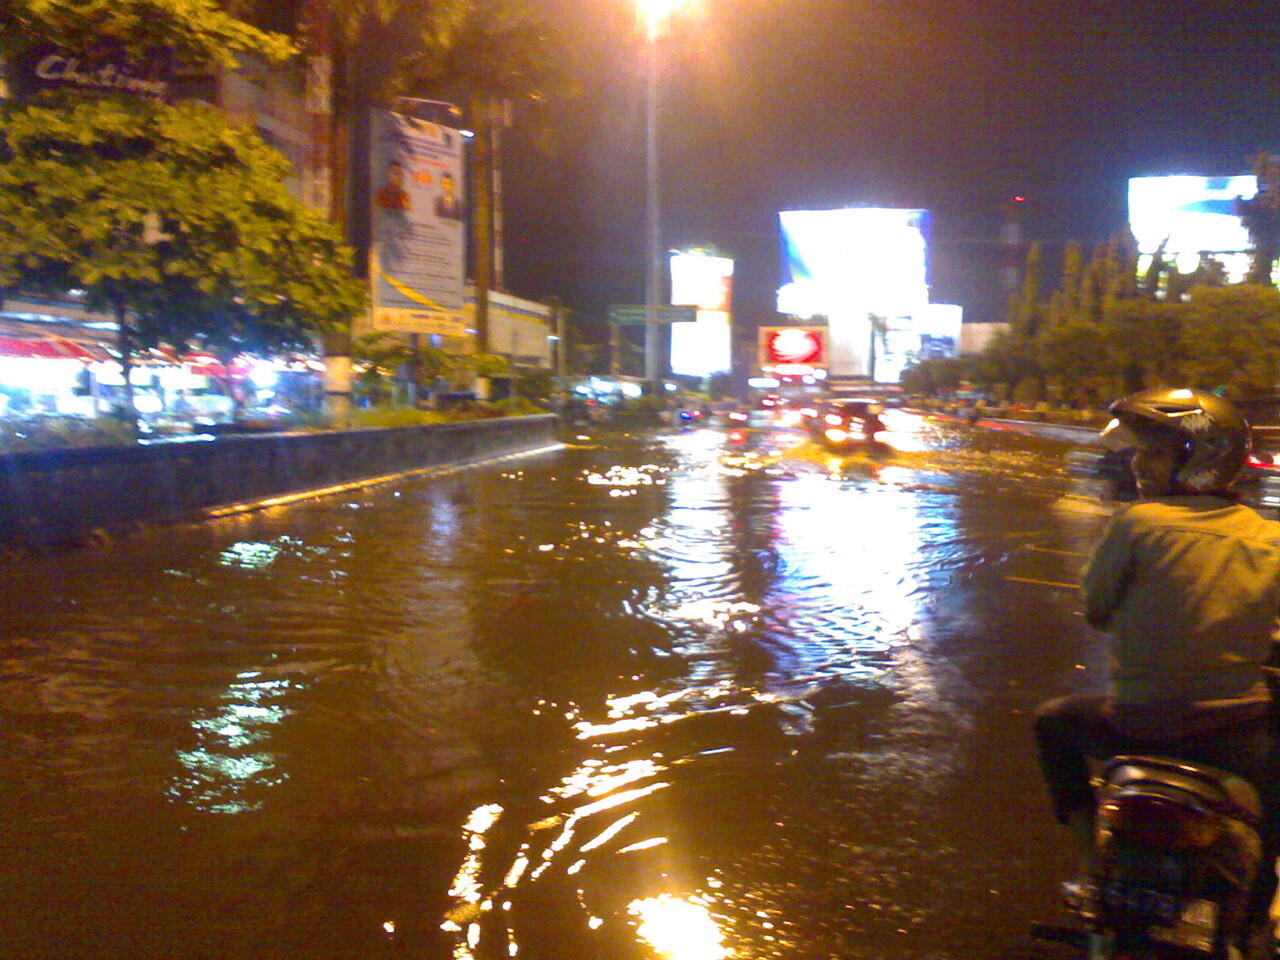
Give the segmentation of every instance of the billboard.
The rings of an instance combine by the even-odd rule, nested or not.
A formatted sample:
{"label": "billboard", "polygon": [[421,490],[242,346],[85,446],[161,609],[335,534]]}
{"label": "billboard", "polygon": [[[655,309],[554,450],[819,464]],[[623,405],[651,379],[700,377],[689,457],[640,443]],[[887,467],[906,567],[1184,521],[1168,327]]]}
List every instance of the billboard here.
{"label": "billboard", "polygon": [[672,305],[692,305],[698,309],[694,323],[676,323],[671,326],[671,370],[677,374],[703,377],[730,370],[731,364],[731,297],[734,260],[696,251],[674,253],[670,258]]}
{"label": "billboard", "polygon": [[463,336],[467,330],[464,311],[464,213],[462,203],[462,136],[458,130],[388,112],[376,112],[372,120],[371,199],[373,210],[373,239],[370,276],[373,298],[372,329]]}
{"label": "billboard", "polygon": [[890,318],[914,315],[928,304],[928,210],[866,207],[829,210],[783,211],[779,215],[783,261],[782,284],[778,292],[778,311],[805,319],[825,316],[829,329],[829,370],[838,376],[870,376],[873,364],[872,339],[874,326],[871,317]]}
{"label": "billboard", "polygon": [[1164,259],[1175,262],[1180,272],[1190,273],[1198,266],[1201,252],[1214,255],[1225,265],[1230,282],[1241,281],[1248,269],[1249,236],[1240,219],[1236,201],[1254,198],[1257,191],[1256,178],[1250,174],[1229,177],[1169,176],[1133,178],[1129,180],[1128,199],[1130,228],[1137,242],[1139,253],[1150,257],[1164,244]]}
{"label": "billboard", "polygon": [[879,318],[875,335],[873,365],[873,380],[882,383],[898,383],[905,368],[924,360],[957,356],[961,335],[963,308],[958,305],[942,304],[926,304],[913,314]]}
{"label": "billboard", "polygon": [[774,370],[801,367],[825,367],[827,363],[827,328],[815,326],[787,326],[783,327],[763,327],[758,329],[758,359],[760,367]]}

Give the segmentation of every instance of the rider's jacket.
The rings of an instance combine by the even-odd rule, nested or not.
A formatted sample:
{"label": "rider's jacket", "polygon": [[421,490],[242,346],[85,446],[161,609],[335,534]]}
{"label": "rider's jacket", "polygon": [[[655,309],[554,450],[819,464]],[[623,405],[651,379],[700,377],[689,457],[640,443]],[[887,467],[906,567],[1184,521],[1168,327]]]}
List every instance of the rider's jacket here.
{"label": "rider's jacket", "polygon": [[1280,523],[1264,519],[1254,510],[1221,497],[1198,495],[1144,499],[1118,511],[1087,566],[1082,583],[1088,623],[1111,633],[1112,686],[1117,705],[1177,704],[1227,710],[1267,701],[1261,666],[1268,657],[1280,614]]}

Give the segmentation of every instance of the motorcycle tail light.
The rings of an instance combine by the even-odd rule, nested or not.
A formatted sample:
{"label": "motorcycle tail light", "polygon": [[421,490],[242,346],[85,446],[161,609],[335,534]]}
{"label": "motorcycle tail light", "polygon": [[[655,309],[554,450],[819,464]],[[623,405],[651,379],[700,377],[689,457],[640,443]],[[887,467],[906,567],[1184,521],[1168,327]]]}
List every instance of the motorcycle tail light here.
{"label": "motorcycle tail light", "polygon": [[1128,842],[1174,851],[1204,849],[1213,845],[1222,832],[1222,826],[1217,817],[1200,809],[1159,796],[1143,794],[1114,797],[1103,806],[1102,825],[1116,838]]}

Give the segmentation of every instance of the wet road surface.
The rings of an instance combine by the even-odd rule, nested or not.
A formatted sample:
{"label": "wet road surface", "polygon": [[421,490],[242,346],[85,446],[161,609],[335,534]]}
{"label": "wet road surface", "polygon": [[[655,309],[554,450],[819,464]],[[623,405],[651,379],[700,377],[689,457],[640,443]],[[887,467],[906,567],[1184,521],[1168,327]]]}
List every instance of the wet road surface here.
{"label": "wet road surface", "polygon": [[1080,618],[1073,582],[1106,517],[1098,505],[1070,495],[1063,442],[889,414],[885,443],[839,460],[787,434],[759,432],[738,443],[718,428],[650,436],[579,437],[563,450],[190,527],[164,529],[55,558],[5,560],[0,576],[0,956],[31,958],[672,958],[999,958],[1060,955],[1027,939],[1032,920],[1063,920],[1055,889],[1071,867],[1067,844],[1050,820],[1029,744],[1028,714],[1040,700],[1100,682],[1100,644]]}

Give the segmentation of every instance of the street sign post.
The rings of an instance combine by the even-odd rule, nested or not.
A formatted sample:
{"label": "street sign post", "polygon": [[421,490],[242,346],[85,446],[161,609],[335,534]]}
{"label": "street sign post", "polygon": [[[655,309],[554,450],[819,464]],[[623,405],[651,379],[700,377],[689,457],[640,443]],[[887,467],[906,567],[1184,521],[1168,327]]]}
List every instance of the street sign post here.
{"label": "street sign post", "polygon": [[[642,304],[614,304],[609,307],[608,319],[611,324],[643,324],[648,322],[647,307]],[[658,323],[693,322],[697,321],[697,307],[690,305],[668,305],[655,308],[653,322]]]}

